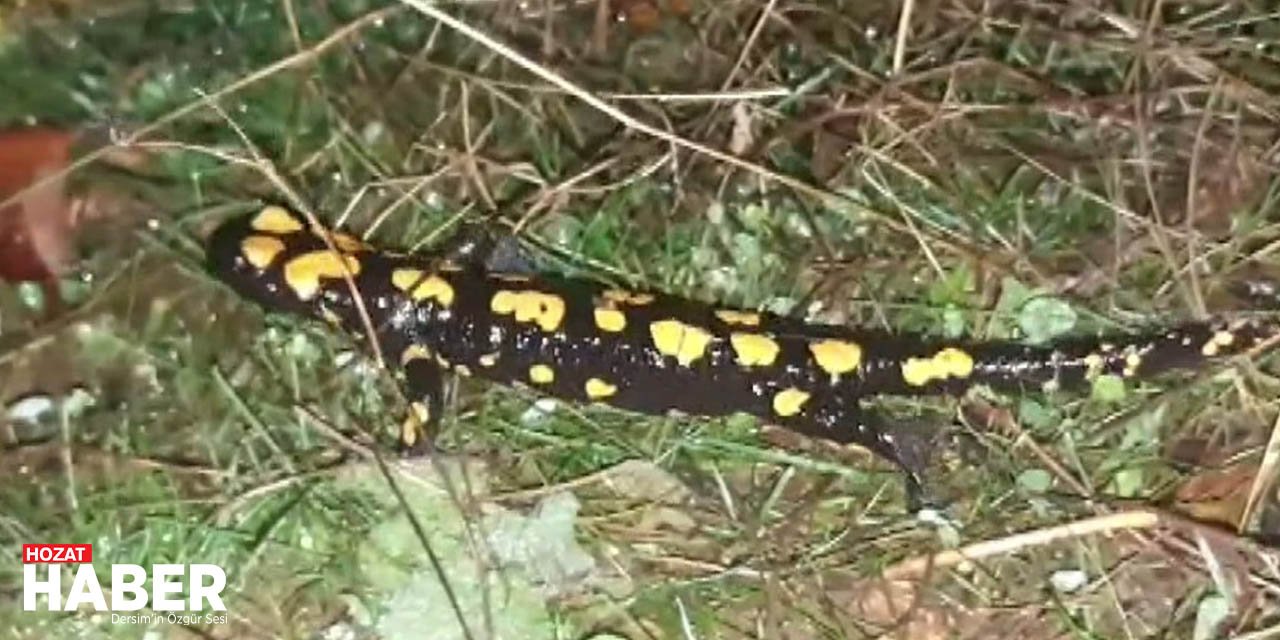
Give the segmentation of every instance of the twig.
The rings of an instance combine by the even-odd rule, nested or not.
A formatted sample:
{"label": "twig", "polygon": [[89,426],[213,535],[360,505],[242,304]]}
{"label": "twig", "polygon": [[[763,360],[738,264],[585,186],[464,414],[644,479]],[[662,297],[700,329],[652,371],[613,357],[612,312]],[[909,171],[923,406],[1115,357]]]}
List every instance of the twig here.
{"label": "twig", "polygon": [[[307,63],[325,51],[367,26],[391,16],[400,11],[400,7],[392,6],[369,13],[343,26],[310,48],[272,63],[221,88],[173,110],[118,140],[115,146],[128,146],[136,143],[165,126],[182,118],[220,99],[243,89],[281,71]],[[81,156],[62,170],[40,178],[0,202],[0,211],[21,200],[29,191],[60,180],[110,153],[113,145],[107,145]]]}
{"label": "twig", "polygon": [[792,95],[792,91],[784,87],[729,90],[701,93],[602,93],[604,97],[615,100],[664,102],[729,102],[762,100],[769,98],[780,98]]}
{"label": "twig", "polygon": [[1276,480],[1276,467],[1280,462],[1280,414],[1278,414],[1273,426],[1269,439],[1263,454],[1263,458],[1254,477],[1245,507],[1242,512],[1237,527],[1237,532],[1244,533],[1249,524],[1262,496]]}
{"label": "twig", "polygon": [[[241,140],[253,159],[253,166],[261,173],[279,190],[286,195],[291,204],[301,213],[314,228],[324,228],[322,224],[315,215],[310,206],[297,191],[293,189],[275,168],[274,164],[261,153],[241,126],[224,111],[216,100],[210,100],[207,105],[228,124]],[[353,274],[344,260],[340,260],[339,264],[343,280],[351,292],[351,297],[373,351],[378,368],[382,370],[386,368],[385,361],[380,342],[365,301],[365,296],[361,295]],[[328,251],[335,255],[341,255],[329,234],[322,234],[322,239]]]}
{"label": "twig", "polygon": [[892,71],[895,76],[901,72],[904,62],[906,43],[909,34],[911,19],[914,12],[914,0],[904,0],[898,22],[893,55]]}
{"label": "twig", "polygon": [[892,580],[918,577],[927,573],[933,568],[948,568],[962,563],[1015,552],[1028,547],[1044,545],[1067,539],[1120,530],[1154,528],[1161,523],[1160,514],[1150,510],[1135,510],[1096,516],[1070,523],[1016,534],[1002,538],[977,542],[958,549],[944,551],[936,554],[911,558],[885,569],[884,578]]}
{"label": "twig", "polygon": [[[610,117],[625,126],[678,147],[690,150],[758,175],[816,199],[828,206],[853,208],[867,215],[875,217],[895,231],[902,233],[912,233],[907,225],[886,213],[870,208],[847,196],[815,186],[803,181],[720,150],[666,131],[632,116],[484,32],[447,13],[437,6],[424,0],[400,0],[423,14],[444,24],[499,54],[518,66],[552,84]],[[983,253],[973,247],[962,245],[957,240],[932,238],[967,257],[976,257]]]}
{"label": "twig", "polygon": [[366,460],[373,460],[377,456],[369,447],[354,440],[339,431],[309,408],[298,406],[295,410],[295,415],[309,423],[316,430],[342,448],[357,455]]}
{"label": "twig", "polygon": [[762,10],[751,31],[743,45],[734,64],[721,83],[720,90],[725,92],[732,84],[734,78],[741,69],[768,21],[773,13],[778,0],[768,0],[767,4]]}

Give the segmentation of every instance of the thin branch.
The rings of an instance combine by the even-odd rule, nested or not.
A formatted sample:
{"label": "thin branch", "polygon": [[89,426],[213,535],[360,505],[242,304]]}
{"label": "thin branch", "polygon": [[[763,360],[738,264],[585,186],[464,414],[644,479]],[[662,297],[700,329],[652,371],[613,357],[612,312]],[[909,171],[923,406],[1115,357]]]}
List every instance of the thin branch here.
{"label": "thin branch", "polygon": [[[392,6],[369,13],[345,25],[308,49],[277,61],[239,79],[214,92],[203,95],[197,99],[173,110],[116,141],[116,146],[128,146],[136,143],[165,126],[217,101],[284,70],[305,65],[325,51],[366,27],[391,16],[400,11],[402,7]],[[0,211],[19,201],[30,191],[60,180],[102,158],[113,150],[113,145],[108,145],[81,156],[61,170],[33,182],[0,202]]]}
{"label": "thin branch", "polygon": [[892,71],[895,76],[901,72],[904,63],[906,43],[909,35],[911,19],[914,12],[915,0],[904,0],[898,22],[893,56]]}
{"label": "thin branch", "polygon": [[948,550],[935,554],[910,558],[886,569],[883,575],[885,579],[894,580],[918,577],[926,574],[932,569],[949,568],[964,563],[1017,552],[1028,547],[1041,546],[1064,540],[1120,530],[1154,528],[1161,523],[1160,515],[1154,511],[1144,510],[1135,510],[1091,517],[1057,526],[1014,534],[1007,537],[977,542],[958,549]]}
{"label": "thin branch", "polygon": [[[879,220],[897,232],[911,234],[909,226],[885,213],[870,208],[847,196],[818,187],[720,150],[664,130],[636,118],[475,27],[449,14],[426,0],[399,0],[425,15],[440,22],[497,53],[518,66],[550,83],[629,128],[676,146],[684,148],[758,175],[816,199],[828,206],[854,208]],[[959,253],[971,257],[983,255],[978,249],[956,240],[932,238]]]}

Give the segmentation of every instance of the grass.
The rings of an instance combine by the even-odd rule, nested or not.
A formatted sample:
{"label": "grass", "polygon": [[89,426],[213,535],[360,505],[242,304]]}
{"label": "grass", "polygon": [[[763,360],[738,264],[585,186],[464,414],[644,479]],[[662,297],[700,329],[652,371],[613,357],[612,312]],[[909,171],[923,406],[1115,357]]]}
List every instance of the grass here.
{"label": "grass", "polygon": [[[8,420],[1,542],[9,559],[23,541],[93,541],[96,563],[213,562],[229,568],[228,623],[151,629],[167,637],[310,637],[321,632],[359,637],[464,637],[459,617],[473,637],[830,637],[1204,637],[1274,633],[1276,508],[1270,495],[1242,515],[1242,496],[1275,473],[1266,448],[1279,409],[1274,357],[1263,356],[1204,374],[1073,394],[974,392],[962,400],[883,401],[882,409],[940,435],[930,483],[947,507],[930,518],[907,513],[896,476],[866,456],[759,430],[754,421],[645,418],[605,409],[536,404],[531,394],[464,381],[457,386],[436,462],[379,469],[406,408],[392,381],[349,341],[314,325],[264,315],[202,273],[200,239],[221,217],[265,199],[291,202],[391,247],[430,247],[463,221],[512,228],[544,269],[841,323],[1018,339],[1141,326],[1241,308],[1226,286],[1252,269],[1274,270],[1279,185],[1273,129],[1280,113],[1277,15],[1263,3],[912,4],[903,29],[897,4],[784,2],[664,3],[652,31],[595,19],[596,3],[480,3],[443,8],[653,129],[639,133],[481,43],[397,3],[201,0],[183,5],[118,2],[60,10],[34,2],[0,11],[0,125],[113,126],[147,158],[126,174],[91,163],[77,177],[124,212],[86,229],[86,261],[63,282],[78,308],[62,321],[44,321],[23,288],[0,284],[0,400],[46,394],[61,408],[34,425]],[[18,565],[0,563],[1,617],[17,637],[143,637],[149,629],[87,615],[20,612]],[[983,542],[995,549],[977,563],[935,566],[922,581],[892,572],[937,550]],[[529,556],[592,560],[592,569],[551,579]],[[545,536],[517,537],[511,556],[493,535],[503,517]],[[1109,519],[1128,531],[1104,537],[1067,526]],[[568,517],[546,505],[568,490],[581,506]],[[733,148],[738,161],[707,156]],[[1047,534],[1027,544],[1015,532]]]}

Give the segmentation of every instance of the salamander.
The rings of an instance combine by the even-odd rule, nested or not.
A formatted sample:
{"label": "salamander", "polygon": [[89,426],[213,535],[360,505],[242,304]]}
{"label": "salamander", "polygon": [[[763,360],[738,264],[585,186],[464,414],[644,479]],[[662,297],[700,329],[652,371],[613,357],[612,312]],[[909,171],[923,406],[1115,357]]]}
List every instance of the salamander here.
{"label": "salamander", "polygon": [[952,341],[922,335],[809,323],[783,315],[702,303],[656,291],[625,290],[590,281],[523,272],[490,270],[482,256],[463,250],[411,255],[380,251],[347,233],[316,227],[295,212],[273,204],[223,223],[210,236],[207,251],[209,269],[239,293],[269,309],[322,319],[360,337],[371,329],[383,358],[400,370],[417,425],[401,434],[402,446],[420,450],[440,419],[443,371],[529,388],[568,401],[603,404],[645,414],[685,413],[710,417],[743,411],[771,424],[830,441],[862,445],[914,475],[919,471],[890,429],[883,428],[862,405],[869,396],[957,394],[978,383],[1010,392],[1028,388],[1078,388],[1105,374],[1137,379],[1176,369],[1194,369],[1214,360],[1243,353],[1280,332],[1274,320],[1191,322],[1148,334],[1069,338],[1036,347],[1011,341]]}

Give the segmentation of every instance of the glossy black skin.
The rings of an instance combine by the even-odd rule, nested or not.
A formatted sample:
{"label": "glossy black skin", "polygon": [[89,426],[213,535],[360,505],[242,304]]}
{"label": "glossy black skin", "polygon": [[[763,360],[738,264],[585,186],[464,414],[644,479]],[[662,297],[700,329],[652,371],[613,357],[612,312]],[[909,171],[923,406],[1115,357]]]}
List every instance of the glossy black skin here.
{"label": "glossy black skin", "polygon": [[[1276,332],[1274,324],[1189,323],[1156,334],[1067,339],[1042,347],[1004,341],[964,342],[944,341],[917,335],[813,324],[771,314],[760,314],[761,325],[749,328],[725,323],[714,314],[718,307],[655,292],[653,302],[640,306],[623,305],[627,327],[619,332],[601,331],[592,314],[607,287],[594,282],[553,277],[490,272],[481,258],[459,249],[450,255],[402,255],[371,250],[351,253],[361,264],[352,286],[341,278],[324,280],[318,296],[301,301],[284,278],[280,267],[295,256],[328,248],[322,237],[308,230],[279,236],[286,248],[270,267],[258,270],[242,256],[241,241],[253,233],[251,215],[230,220],[215,231],[208,244],[209,269],[238,292],[272,310],[328,319],[358,337],[368,333],[355,303],[356,295],[362,300],[384,361],[403,367],[409,397],[429,407],[429,427],[440,417],[441,366],[505,384],[523,384],[550,395],[577,402],[591,401],[584,389],[588,378],[599,377],[617,386],[616,394],[602,401],[612,406],[646,414],[661,414],[674,410],[697,415],[752,414],[769,423],[839,443],[859,443],[916,475],[919,463],[892,433],[861,410],[861,398],[877,394],[918,395],[959,393],[975,383],[1008,390],[1079,387],[1099,372],[1140,378],[1171,369],[1200,367],[1208,360],[1202,348],[1216,333],[1229,329],[1234,339],[1214,357],[1243,352]],[[558,296],[565,304],[564,320],[552,331],[491,311],[491,299],[500,290],[534,290]],[[716,336],[703,356],[686,367],[654,348],[650,323],[674,318]],[[928,358],[945,348],[961,349],[973,359],[972,374],[913,386],[903,379],[903,363],[911,358]],[[856,343],[862,348],[861,367],[836,379],[814,364],[808,345],[820,338],[836,338]],[[445,278],[456,294],[447,307],[432,299],[415,301],[392,284],[391,272],[410,266]],[[767,366],[743,367],[725,337],[734,330],[769,334],[781,347],[775,362]],[[801,413],[779,416],[771,403],[779,392],[794,387],[810,395]],[[540,363],[553,369],[555,376],[551,383],[531,384],[529,370]],[[402,362],[402,356],[413,344],[426,348],[433,357]],[[482,363],[482,355],[493,358],[489,367]]]}

